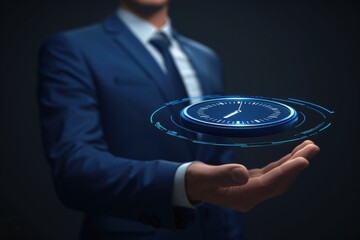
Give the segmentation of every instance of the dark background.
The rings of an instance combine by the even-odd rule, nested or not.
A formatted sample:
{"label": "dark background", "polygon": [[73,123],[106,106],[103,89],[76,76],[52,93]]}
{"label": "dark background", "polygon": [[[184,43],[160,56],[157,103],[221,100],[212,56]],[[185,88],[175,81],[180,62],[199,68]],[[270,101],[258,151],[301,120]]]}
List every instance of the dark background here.
{"label": "dark background", "polygon": [[[291,97],[313,102],[336,111],[334,122],[330,128],[312,138],[321,148],[321,153],[312,160],[311,164],[285,194],[263,203],[245,215],[248,239],[360,239],[359,176],[359,158],[357,154],[359,139],[359,37],[359,7],[356,1],[239,1],[172,0],[170,16],[178,31],[213,48],[222,58],[226,76],[226,93],[286,98]],[[0,202],[0,239],[64,239],[71,240],[77,238],[82,217],[81,213],[65,208],[56,197],[51,180],[48,167],[42,152],[36,102],[36,85],[37,49],[42,39],[51,33],[98,22],[114,12],[117,5],[117,0],[36,0],[30,1],[20,0],[3,3],[0,12],[1,40],[1,107]],[[239,161],[249,167],[260,166],[281,156],[294,147],[296,143],[273,147],[249,149],[238,149]]]}

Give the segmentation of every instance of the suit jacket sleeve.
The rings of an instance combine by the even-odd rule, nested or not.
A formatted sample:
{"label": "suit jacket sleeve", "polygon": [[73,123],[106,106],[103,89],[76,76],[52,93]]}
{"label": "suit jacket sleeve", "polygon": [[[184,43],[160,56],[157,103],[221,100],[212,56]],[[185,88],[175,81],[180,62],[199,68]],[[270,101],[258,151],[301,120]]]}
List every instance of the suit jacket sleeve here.
{"label": "suit jacket sleeve", "polygon": [[171,201],[174,174],[180,164],[164,160],[144,161],[123,158],[112,155],[108,150],[107,144],[103,138],[102,124],[98,104],[96,87],[91,78],[91,71],[82,55],[62,33],[48,39],[41,47],[39,53],[39,74],[38,97],[42,131],[45,152],[51,167],[55,188],[60,199],[66,206],[92,214],[105,214],[125,218],[131,220],[138,220],[146,216],[155,216],[163,227],[173,228],[176,226],[173,208]]}

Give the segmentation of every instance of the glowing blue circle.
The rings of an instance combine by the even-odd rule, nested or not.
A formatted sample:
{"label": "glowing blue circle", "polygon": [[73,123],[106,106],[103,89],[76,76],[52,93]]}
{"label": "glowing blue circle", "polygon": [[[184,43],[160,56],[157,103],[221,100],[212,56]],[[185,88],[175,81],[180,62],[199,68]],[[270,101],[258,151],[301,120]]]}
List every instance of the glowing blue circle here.
{"label": "glowing blue circle", "polygon": [[224,97],[209,100],[205,100],[185,107],[180,113],[183,126],[195,131],[207,134],[234,137],[253,137],[278,133],[289,129],[295,126],[298,118],[297,113],[293,108],[285,104],[276,101],[259,98],[239,97]]}
{"label": "glowing blue circle", "polygon": [[250,96],[245,98],[253,98],[282,103],[294,109],[297,113],[297,117],[298,119],[293,129],[278,134],[261,137],[255,137],[231,138],[229,142],[229,138],[215,138],[211,135],[203,134],[201,136],[198,134],[191,134],[195,138],[190,138],[183,132],[190,132],[195,133],[197,132],[185,127],[180,122],[178,116],[172,115],[168,109],[175,105],[186,103],[193,99],[208,100],[219,98],[230,98],[228,97],[240,98],[244,96],[228,96],[213,95],[209,96],[204,96],[193,98],[187,98],[166,103],[154,111],[150,117],[150,123],[154,125],[158,130],[166,134],[189,141],[194,143],[218,146],[237,147],[246,148],[255,147],[272,146],[291,142],[300,141],[311,137],[327,129],[331,126],[334,112],[324,107],[314,103],[298,99],[290,98],[286,99],[276,98],[272,98],[257,96]]}

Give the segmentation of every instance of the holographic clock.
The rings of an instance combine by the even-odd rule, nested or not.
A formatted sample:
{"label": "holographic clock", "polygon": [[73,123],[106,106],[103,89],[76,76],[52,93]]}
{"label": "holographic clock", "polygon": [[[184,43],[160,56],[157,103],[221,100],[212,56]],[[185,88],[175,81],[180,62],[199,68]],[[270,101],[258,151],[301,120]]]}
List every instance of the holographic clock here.
{"label": "holographic clock", "polygon": [[226,97],[216,99],[206,100],[187,106],[180,112],[181,122],[184,127],[196,132],[214,135],[237,137],[256,137],[266,135],[279,133],[291,129],[297,123],[298,117],[296,110],[286,104],[271,100],[253,97]]}

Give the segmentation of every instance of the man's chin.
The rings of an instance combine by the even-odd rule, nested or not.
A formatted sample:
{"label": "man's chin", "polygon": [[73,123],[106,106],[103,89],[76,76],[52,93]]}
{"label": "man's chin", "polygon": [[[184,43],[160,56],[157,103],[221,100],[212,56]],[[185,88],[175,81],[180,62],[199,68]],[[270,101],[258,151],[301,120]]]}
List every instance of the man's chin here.
{"label": "man's chin", "polygon": [[142,15],[150,15],[154,14],[158,12],[164,8],[167,7],[168,3],[168,1],[166,1],[163,3],[155,4],[157,3],[143,3],[139,1],[135,0],[123,0],[124,3],[132,10]]}

